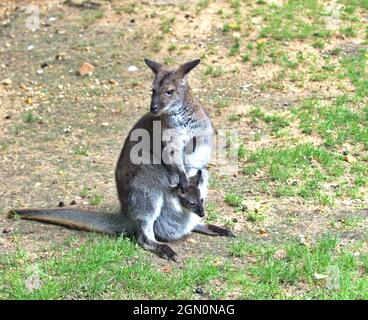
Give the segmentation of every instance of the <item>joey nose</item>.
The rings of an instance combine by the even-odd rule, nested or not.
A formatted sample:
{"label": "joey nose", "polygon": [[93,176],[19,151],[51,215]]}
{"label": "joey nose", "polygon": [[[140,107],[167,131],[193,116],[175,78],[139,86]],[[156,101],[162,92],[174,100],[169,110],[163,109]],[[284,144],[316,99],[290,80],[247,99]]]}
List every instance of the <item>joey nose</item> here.
{"label": "joey nose", "polygon": [[205,214],[203,209],[201,208],[200,208],[197,213],[198,216],[200,217],[204,217]]}

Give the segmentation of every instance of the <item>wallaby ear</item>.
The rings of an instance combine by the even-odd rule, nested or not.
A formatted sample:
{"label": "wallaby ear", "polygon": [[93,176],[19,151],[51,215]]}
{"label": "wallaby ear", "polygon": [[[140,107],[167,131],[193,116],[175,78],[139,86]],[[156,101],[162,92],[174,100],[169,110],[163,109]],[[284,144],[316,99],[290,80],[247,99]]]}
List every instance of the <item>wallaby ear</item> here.
{"label": "wallaby ear", "polygon": [[183,77],[187,75],[188,73],[200,63],[200,59],[196,59],[185,63],[180,66],[178,70],[179,73],[182,74]]}
{"label": "wallaby ear", "polygon": [[159,63],[152,60],[150,60],[146,58],[144,60],[147,66],[156,74],[159,72],[162,67],[163,66]]}
{"label": "wallaby ear", "polygon": [[201,180],[202,175],[202,171],[200,170],[198,170],[196,175],[193,177],[192,177],[190,182],[191,184],[196,186],[198,187]]}

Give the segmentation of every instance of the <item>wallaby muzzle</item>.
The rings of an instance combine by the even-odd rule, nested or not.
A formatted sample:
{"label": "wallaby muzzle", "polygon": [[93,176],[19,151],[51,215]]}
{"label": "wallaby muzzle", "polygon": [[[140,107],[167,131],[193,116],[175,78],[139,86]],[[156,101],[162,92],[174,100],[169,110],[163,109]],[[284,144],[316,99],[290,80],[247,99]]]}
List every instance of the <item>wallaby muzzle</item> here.
{"label": "wallaby muzzle", "polygon": [[151,105],[150,109],[151,113],[156,114],[158,114],[159,110],[159,109],[158,105]]}
{"label": "wallaby muzzle", "polygon": [[199,208],[194,212],[200,217],[204,217],[205,213],[203,208]]}

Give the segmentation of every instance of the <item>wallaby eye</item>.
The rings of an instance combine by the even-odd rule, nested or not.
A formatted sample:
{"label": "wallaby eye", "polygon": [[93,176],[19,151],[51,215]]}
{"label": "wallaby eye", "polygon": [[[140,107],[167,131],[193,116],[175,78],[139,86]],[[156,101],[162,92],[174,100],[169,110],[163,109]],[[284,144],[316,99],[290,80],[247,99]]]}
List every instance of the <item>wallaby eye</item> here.
{"label": "wallaby eye", "polygon": [[168,90],[166,93],[166,95],[171,96],[174,92],[176,90],[170,89],[172,90]]}
{"label": "wallaby eye", "polygon": [[201,202],[203,205],[204,200],[202,197]]}
{"label": "wallaby eye", "polygon": [[195,207],[196,205],[194,202],[190,201],[190,203],[189,203],[191,207]]}

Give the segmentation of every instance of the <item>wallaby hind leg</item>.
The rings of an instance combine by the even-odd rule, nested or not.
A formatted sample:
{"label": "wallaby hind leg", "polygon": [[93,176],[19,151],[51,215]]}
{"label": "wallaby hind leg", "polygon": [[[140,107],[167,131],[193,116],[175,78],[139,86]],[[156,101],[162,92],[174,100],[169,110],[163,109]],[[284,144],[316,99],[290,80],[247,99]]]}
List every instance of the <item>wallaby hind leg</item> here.
{"label": "wallaby hind leg", "polygon": [[192,231],[195,232],[213,236],[220,236],[231,237],[235,237],[235,235],[229,230],[225,228],[219,227],[215,225],[209,224],[197,224]]}

